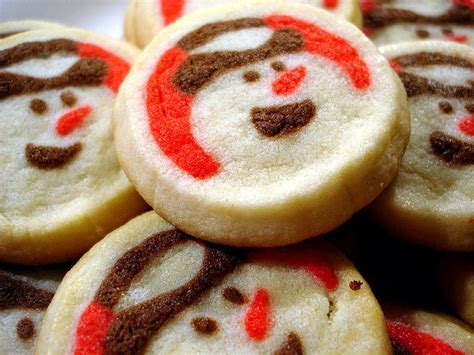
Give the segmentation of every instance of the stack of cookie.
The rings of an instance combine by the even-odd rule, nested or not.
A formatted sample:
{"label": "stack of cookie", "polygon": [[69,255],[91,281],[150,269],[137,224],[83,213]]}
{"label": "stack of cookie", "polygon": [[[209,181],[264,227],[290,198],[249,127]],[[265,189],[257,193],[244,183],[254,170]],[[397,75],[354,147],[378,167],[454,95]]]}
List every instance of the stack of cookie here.
{"label": "stack of cookie", "polygon": [[224,353],[301,354],[474,354],[474,332],[470,325],[445,314],[452,310],[468,323],[474,325],[474,259],[474,139],[474,50],[468,46],[474,33],[474,4],[470,1],[365,1],[345,0],[279,1],[131,0],[125,19],[125,39],[143,49],[85,31],[37,21],[0,23],[0,106],[4,115],[1,125],[0,263],[0,352],[48,354]]}

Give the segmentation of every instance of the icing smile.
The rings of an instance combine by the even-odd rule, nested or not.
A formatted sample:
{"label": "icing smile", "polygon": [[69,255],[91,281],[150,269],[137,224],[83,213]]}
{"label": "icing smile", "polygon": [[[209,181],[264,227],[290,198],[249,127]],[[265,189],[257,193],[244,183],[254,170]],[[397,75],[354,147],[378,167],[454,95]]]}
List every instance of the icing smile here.
{"label": "icing smile", "polygon": [[25,149],[25,156],[27,160],[33,167],[44,170],[59,168],[63,166],[69,162],[82,150],[82,143],[76,143],[67,147],[41,146],[29,143]]}

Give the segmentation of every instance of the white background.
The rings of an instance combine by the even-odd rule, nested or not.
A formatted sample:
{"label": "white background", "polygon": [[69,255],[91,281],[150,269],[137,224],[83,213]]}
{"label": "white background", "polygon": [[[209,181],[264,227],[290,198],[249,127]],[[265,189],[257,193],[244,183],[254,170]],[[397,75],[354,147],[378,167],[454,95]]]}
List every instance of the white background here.
{"label": "white background", "polygon": [[54,21],[71,26],[84,28],[110,36],[117,38],[122,38],[123,30],[123,20],[128,0],[0,0],[0,21],[5,21],[21,19],[37,19]]}

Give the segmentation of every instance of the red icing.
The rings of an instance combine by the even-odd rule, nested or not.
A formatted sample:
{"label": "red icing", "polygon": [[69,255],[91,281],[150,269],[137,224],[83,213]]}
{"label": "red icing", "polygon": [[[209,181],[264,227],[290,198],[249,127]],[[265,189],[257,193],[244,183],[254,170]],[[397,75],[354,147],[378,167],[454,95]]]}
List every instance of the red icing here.
{"label": "red icing", "polygon": [[250,338],[254,340],[259,341],[263,340],[267,335],[270,325],[270,321],[269,314],[270,312],[269,297],[268,293],[265,289],[261,288],[257,290],[257,291],[246,313],[245,318],[245,328],[247,333]]}
{"label": "red icing", "polygon": [[113,319],[113,312],[109,309],[93,301],[86,309],[80,318],[76,333],[76,339],[74,353],[76,355],[99,355],[103,354],[104,345],[108,328]]}
{"label": "red icing", "polygon": [[272,91],[277,95],[289,95],[293,93],[300,85],[306,75],[306,66],[301,65],[293,69],[285,72],[281,74],[278,78],[273,81],[272,86]]}
{"label": "red icing", "polygon": [[339,0],[324,0],[324,7],[331,9],[333,9],[337,7],[339,3]]}
{"label": "red icing", "polygon": [[459,43],[467,43],[468,39],[469,38],[465,35],[453,35],[449,36],[445,36],[446,40]]}
{"label": "red icing", "polygon": [[470,136],[474,136],[474,115],[471,116],[460,121],[459,120],[458,126],[461,131],[465,134]]}
{"label": "red icing", "polygon": [[458,4],[459,4],[463,5],[472,9],[474,9],[474,0],[453,0],[453,3]]}
{"label": "red icing", "polygon": [[473,224],[474,224],[474,217],[471,217],[468,221],[468,223]]}
{"label": "red icing", "polygon": [[431,335],[420,331],[411,326],[406,325],[395,321],[387,321],[387,328],[391,340],[396,342],[409,351],[414,355],[463,355],[463,352],[457,350],[452,347],[441,340],[432,336]]}
{"label": "red icing", "polygon": [[197,143],[193,135],[190,120],[191,113],[192,97],[179,92],[172,83],[173,75],[189,55],[180,48],[176,47],[170,49],[162,56],[148,82],[146,90],[146,103],[149,119],[149,124],[153,137],[164,154],[176,164],[179,168],[198,179],[207,179],[216,174],[220,168],[220,164],[204,151],[202,147]]}
{"label": "red icing", "polygon": [[334,291],[338,286],[338,279],[332,266],[325,256],[320,252],[312,248],[294,247],[292,248],[277,248],[265,249],[256,251],[251,255],[251,259],[258,262],[259,261],[268,262],[286,265],[297,268],[302,268],[313,277],[316,282],[320,284],[329,291]]}
{"label": "red icing", "polygon": [[368,12],[372,10],[376,7],[376,3],[375,0],[360,0],[360,2],[361,8],[363,12]]}
{"label": "red icing", "polygon": [[397,73],[400,72],[401,69],[399,65],[396,61],[397,60],[391,59],[389,59],[389,63],[393,70],[397,72]]}
{"label": "red icing", "polygon": [[287,16],[281,15],[274,15],[264,19],[268,26],[275,30],[286,28],[290,28],[296,30],[303,36],[305,43],[305,49],[312,54],[321,56],[334,62],[349,76],[354,86],[358,89],[365,89],[369,87],[371,83],[370,73],[366,64],[359,55],[355,48],[347,41],[340,37],[330,33],[315,25],[304,21]]}
{"label": "red icing", "polygon": [[68,112],[59,118],[56,124],[56,131],[58,135],[65,136],[71,133],[77,128],[81,126],[86,118],[92,111],[91,106],[85,106],[78,108]]}
{"label": "red icing", "polygon": [[158,0],[161,6],[161,10],[165,25],[169,25],[169,24],[174,22],[183,15],[184,6],[185,4],[185,0]]}
{"label": "red icing", "polygon": [[373,30],[367,27],[363,27],[363,29],[362,30],[365,35],[370,38],[370,36],[371,38],[373,34]]}
{"label": "red icing", "polygon": [[130,64],[125,61],[114,54],[98,46],[92,44],[84,43],[79,43],[78,48],[80,57],[90,57],[102,59],[106,63],[108,67],[108,72],[107,76],[104,81],[105,85],[109,87],[113,92],[117,93],[119,89],[121,84],[127,75],[130,69]]}

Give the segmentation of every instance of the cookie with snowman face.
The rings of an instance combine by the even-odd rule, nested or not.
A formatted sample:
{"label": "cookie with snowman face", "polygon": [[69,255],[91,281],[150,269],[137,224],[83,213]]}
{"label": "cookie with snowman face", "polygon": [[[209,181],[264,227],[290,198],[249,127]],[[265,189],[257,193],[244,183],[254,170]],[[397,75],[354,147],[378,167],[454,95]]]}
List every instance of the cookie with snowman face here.
{"label": "cookie with snowman face", "polygon": [[384,312],[387,320],[387,326],[394,354],[446,354],[455,355],[472,354],[474,347],[474,331],[467,325],[458,320],[444,314],[435,312],[430,312],[411,307],[390,304],[383,307]]}
{"label": "cookie with snowman face", "polygon": [[474,53],[474,49],[467,46],[437,41],[425,41],[388,46],[381,49],[390,61],[402,80],[408,93],[412,122],[412,132],[410,142],[397,177],[394,182],[375,202],[371,209],[372,214],[387,230],[404,239],[436,248],[457,251],[474,251]]}
{"label": "cookie with snowman face", "polygon": [[408,140],[409,122],[406,95],[400,82],[385,60],[359,30],[346,22],[315,8],[284,2],[260,1],[191,15],[170,27],[157,37],[134,67],[119,94],[114,117],[117,152],[123,168],[138,190],[160,215],[189,234],[207,240],[237,246],[273,246],[290,244],[332,230],[377,196],[394,177]]}
{"label": "cookie with snowman face", "polygon": [[323,241],[312,242],[290,247],[258,250],[233,249],[198,241],[168,224],[153,212],[148,212],[110,234],[90,250],[68,274],[58,290],[45,317],[37,348],[38,353],[86,354],[95,353],[164,353],[266,353],[289,354],[316,353],[363,353],[386,354],[390,347],[382,313],[368,285],[350,263],[338,252]]}
{"label": "cookie with snowman face", "polygon": [[0,265],[0,353],[5,354],[32,354],[43,316],[53,296],[55,291],[69,266],[65,265],[44,267],[22,267],[16,266]]}
{"label": "cookie with snowman face", "polygon": [[59,30],[63,28],[61,25],[54,23],[35,20],[19,20],[21,21],[16,21],[0,22],[0,39],[2,39],[21,33],[34,30]]}
{"label": "cookie with snowman face", "polygon": [[98,240],[145,209],[145,205],[121,170],[115,156],[112,134],[112,111],[118,88],[126,75],[136,54],[128,45],[80,30],[55,30],[26,32],[0,41],[0,110],[2,114],[0,121],[1,142],[0,161],[2,167],[0,181],[0,261],[20,263],[52,263],[78,257]]}
{"label": "cookie with snowman face", "polygon": [[[236,2],[232,0],[130,0],[129,9],[127,12],[125,23],[125,29],[126,39],[130,42],[142,48],[146,46],[163,28],[174,22],[183,16],[196,11],[218,6],[232,5]],[[357,0],[294,0],[293,3],[300,3],[318,7],[346,20],[360,27],[362,23],[362,17],[359,4]]]}
{"label": "cookie with snowman face", "polygon": [[361,5],[365,32],[373,42],[379,46],[408,41],[433,40],[449,41],[474,46],[474,2],[470,0],[419,0],[415,1],[403,0],[361,0]]}

